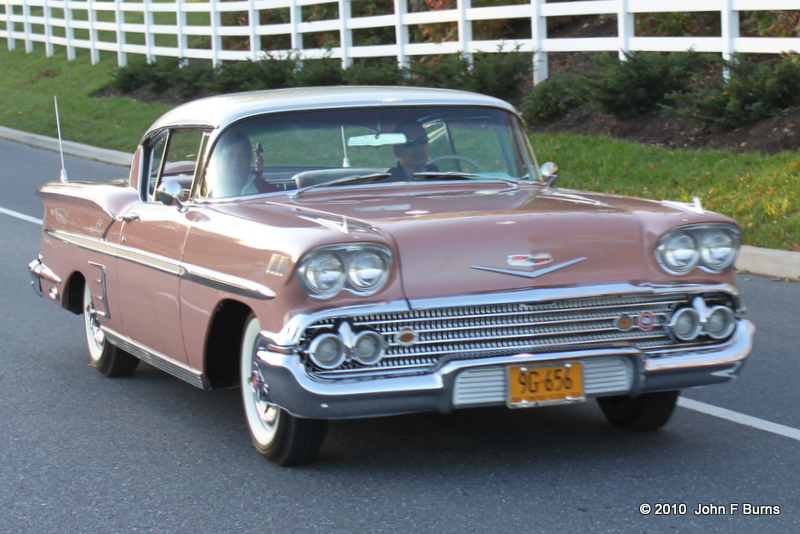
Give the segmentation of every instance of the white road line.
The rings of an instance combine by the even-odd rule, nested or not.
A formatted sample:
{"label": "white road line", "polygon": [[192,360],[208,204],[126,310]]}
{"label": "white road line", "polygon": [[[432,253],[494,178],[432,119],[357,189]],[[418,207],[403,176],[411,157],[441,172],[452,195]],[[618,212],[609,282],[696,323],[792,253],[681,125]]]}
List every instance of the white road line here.
{"label": "white road line", "polygon": [[[683,397],[679,397],[678,402],[678,406],[726,420],[739,424],[747,426],[800,441],[800,430],[787,426],[775,423],[697,401]],[[42,220],[9,210],[0,207],[0,213],[2,213],[32,223],[42,225]]]}
{"label": "white road line", "polygon": [[704,403],[683,397],[679,397],[678,401],[678,405],[685,408],[747,426],[800,441],[800,430],[787,426],[775,423]]}
{"label": "white road line", "polygon": [[0,213],[7,215],[29,222],[36,224],[41,225],[43,221],[39,219],[25,215],[24,214],[9,210],[0,207]]}

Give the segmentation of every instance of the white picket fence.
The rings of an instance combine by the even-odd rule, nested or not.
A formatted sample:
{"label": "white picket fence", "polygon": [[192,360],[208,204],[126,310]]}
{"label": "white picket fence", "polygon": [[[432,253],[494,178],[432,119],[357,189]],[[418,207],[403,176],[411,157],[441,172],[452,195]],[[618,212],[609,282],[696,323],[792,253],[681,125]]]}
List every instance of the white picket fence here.
{"label": "white picket fence", "polygon": [[[437,54],[491,52],[515,47],[533,54],[537,81],[547,79],[547,54],[553,52],[608,51],[684,51],[713,52],[728,57],[735,52],[776,54],[800,50],[800,38],[740,37],[739,13],[743,11],[800,10],[800,0],[587,0],[555,3],[539,0],[513,5],[486,7],[471,7],[471,0],[457,0],[457,9],[410,12],[407,0],[394,0],[394,14],[352,18],[351,0],[246,0],[232,1],[210,0],[0,0],[0,39],[5,38],[9,49],[15,49],[20,41],[29,53],[36,43],[43,43],[47,54],[52,55],[56,47],[64,47],[68,58],[74,59],[76,49],[89,49],[93,63],[99,61],[101,51],[116,53],[118,65],[126,65],[129,54],[206,59],[216,64],[225,60],[256,60],[263,56],[262,38],[266,36],[289,36],[291,50],[269,50],[274,55],[294,53],[305,59],[328,56],[340,59],[346,68],[355,58],[394,57],[402,65],[407,65],[410,57]],[[658,12],[718,12],[721,20],[721,35],[717,37],[637,37],[634,32],[634,15]],[[546,26],[548,16],[615,14],[618,27],[617,37],[548,38]],[[473,39],[472,24],[475,20],[531,20],[531,38],[508,41]],[[457,40],[438,43],[411,43],[408,29],[414,25],[457,22]],[[394,28],[395,45],[353,46],[353,30]],[[303,34],[332,31],[339,33],[341,46],[329,50],[303,47]],[[339,19],[302,22],[302,7],[338,2]],[[259,11],[289,8],[290,23],[259,25]],[[228,12],[247,14],[249,26],[222,25],[222,14]],[[237,36],[250,44],[246,50],[227,50],[223,48],[223,36]],[[190,36],[208,36],[210,48],[190,48]],[[171,35],[176,46],[156,45],[157,36]],[[197,18],[193,13],[205,13],[206,24],[188,24],[187,16]],[[163,24],[163,19],[173,20],[174,24]]]}

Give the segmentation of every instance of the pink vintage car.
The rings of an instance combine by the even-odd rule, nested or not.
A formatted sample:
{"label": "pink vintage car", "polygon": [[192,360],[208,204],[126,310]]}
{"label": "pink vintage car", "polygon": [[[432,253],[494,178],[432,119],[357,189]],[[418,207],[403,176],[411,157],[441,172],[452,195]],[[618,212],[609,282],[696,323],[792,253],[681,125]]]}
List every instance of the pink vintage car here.
{"label": "pink vintage car", "polygon": [[328,87],[254,92],[212,97],[179,106],[159,119],[142,138],[127,179],[103,183],[55,182],[38,189],[45,206],[40,258],[30,264],[35,291],[83,318],[91,363],[106,376],[130,376],[141,359],[202,389],[241,385],[245,416],[256,450],[279,465],[313,461],[322,445],[327,420],[492,406],[519,408],[576,403],[595,397],[610,423],[638,430],[658,429],[670,418],[680,389],[729,381],[738,374],[753,345],[754,325],[740,318],[741,304],[732,273],[741,237],[735,221],[694,204],[636,199],[556,188],[553,163],[539,169],[519,117],[509,103],[461,91],[397,87]]}

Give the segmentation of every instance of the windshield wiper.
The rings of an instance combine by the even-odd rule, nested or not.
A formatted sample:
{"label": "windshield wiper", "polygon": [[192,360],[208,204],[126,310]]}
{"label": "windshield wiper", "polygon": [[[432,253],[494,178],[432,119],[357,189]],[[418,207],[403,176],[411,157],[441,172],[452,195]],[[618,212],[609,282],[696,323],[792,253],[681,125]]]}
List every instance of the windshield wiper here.
{"label": "windshield wiper", "polygon": [[325,187],[345,184],[362,181],[362,180],[368,183],[391,176],[389,173],[373,173],[375,174],[362,175],[356,174],[325,182],[313,184],[296,191],[292,196],[293,198],[297,198],[303,193],[319,187]]}

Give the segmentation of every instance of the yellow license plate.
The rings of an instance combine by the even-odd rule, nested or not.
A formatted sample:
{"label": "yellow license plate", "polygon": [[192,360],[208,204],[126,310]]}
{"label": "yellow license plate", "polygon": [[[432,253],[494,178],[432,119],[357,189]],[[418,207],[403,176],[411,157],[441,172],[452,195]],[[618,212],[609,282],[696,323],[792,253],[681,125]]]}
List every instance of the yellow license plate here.
{"label": "yellow license plate", "polygon": [[580,402],[585,400],[583,388],[582,363],[576,362],[564,362],[558,365],[546,364],[511,365],[507,367],[508,375],[508,392],[507,403],[509,407],[516,408],[544,406]]}

